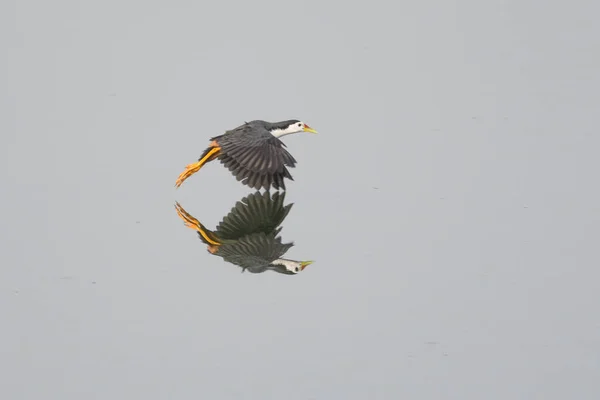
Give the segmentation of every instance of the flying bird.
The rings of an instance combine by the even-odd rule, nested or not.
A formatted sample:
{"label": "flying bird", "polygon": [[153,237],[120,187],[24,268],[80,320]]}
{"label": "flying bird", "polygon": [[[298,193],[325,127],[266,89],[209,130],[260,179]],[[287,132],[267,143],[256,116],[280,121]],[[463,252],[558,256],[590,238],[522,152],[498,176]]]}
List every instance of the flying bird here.
{"label": "flying bird", "polygon": [[288,275],[295,275],[303,270],[314,261],[301,261],[283,258],[285,253],[294,246],[293,242],[283,243],[279,234],[282,228],[281,224],[288,214],[293,204],[284,205],[285,193],[275,192],[271,198],[268,190],[262,194],[258,191],[241,199],[222,220],[214,231],[209,230],[190,214],[177,202],[175,206],[178,215],[184,222],[186,226],[197,231],[200,240],[208,246],[207,251],[214,255],[222,257],[224,261],[234,264],[242,268],[242,272],[261,273],[268,271],[272,271]]}
{"label": "flying bird", "polygon": [[317,131],[300,120],[293,119],[274,123],[258,120],[248,122],[221,135],[210,138],[210,144],[200,157],[197,162],[189,164],[177,179],[175,186],[179,187],[185,180],[198,171],[208,162],[218,159],[235,176],[237,180],[250,187],[259,190],[264,187],[267,191],[272,186],[272,188],[285,190],[284,178],[294,180],[287,167],[293,168],[297,162],[291,154],[285,149],[286,145],[279,139],[283,136],[300,132],[318,133]]}

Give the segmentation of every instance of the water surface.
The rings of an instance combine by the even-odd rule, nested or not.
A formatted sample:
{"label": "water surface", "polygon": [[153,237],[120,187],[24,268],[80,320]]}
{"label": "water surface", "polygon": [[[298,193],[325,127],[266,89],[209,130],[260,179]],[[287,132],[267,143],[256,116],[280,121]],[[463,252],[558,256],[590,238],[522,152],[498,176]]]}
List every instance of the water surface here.
{"label": "water surface", "polygon": [[[273,1],[218,3],[109,1],[94,4],[63,0],[18,2],[1,17],[10,32],[4,42],[6,91],[2,91],[1,180],[2,184],[0,278],[2,399],[212,398],[225,399],[431,399],[596,399],[600,394],[600,320],[597,242],[600,237],[597,112],[599,108],[598,6],[589,2],[557,4],[518,1],[397,3],[386,0],[358,4],[310,1],[291,5]],[[300,118],[321,132],[282,138],[298,162],[285,198],[295,206],[284,221],[283,238],[295,243],[285,257],[316,261],[298,275],[240,273],[240,269],[209,253],[193,231],[184,226],[173,207],[176,201],[212,230],[237,201],[250,192],[217,163],[211,163],[175,190],[177,174],[203,152],[209,138],[250,119],[280,120]]]}

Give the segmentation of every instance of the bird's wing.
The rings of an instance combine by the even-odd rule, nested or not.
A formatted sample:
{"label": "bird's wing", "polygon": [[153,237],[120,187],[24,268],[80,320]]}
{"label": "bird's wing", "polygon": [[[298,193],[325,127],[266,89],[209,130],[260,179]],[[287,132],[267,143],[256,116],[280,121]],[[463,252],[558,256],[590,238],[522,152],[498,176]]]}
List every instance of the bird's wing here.
{"label": "bird's wing", "polygon": [[228,155],[222,153],[219,158],[222,164],[235,176],[237,180],[250,187],[259,190],[261,187],[267,189],[272,185],[276,189],[281,189],[285,190],[285,178],[292,180],[294,179],[285,166],[282,172],[268,173],[254,172],[242,166],[234,159]]}
{"label": "bird's wing", "polygon": [[293,204],[284,205],[285,193],[274,192],[272,195],[268,192],[256,192],[241,199],[222,220],[215,229],[215,232],[221,239],[234,240],[250,234],[261,232],[274,237],[279,233],[280,229],[277,229],[281,224],[288,214]]}
{"label": "bird's wing", "polygon": [[278,138],[273,136],[269,131],[264,128],[253,125],[247,124],[234,129],[218,137],[218,142],[221,149],[221,154],[229,157],[243,168],[251,172],[265,174],[284,173],[286,166],[290,167],[294,167],[297,163],[293,156],[285,149],[285,144]]}
{"label": "bird's wing", "polygon": [[271,262],[282,257],[294,244],[293,242],[287,243],[282,243],[280,237],[275,237],[261,232],[245,236],[236,242],[224,244],[220,246],[217,254],[226,261],[245,268],[265,266]]}

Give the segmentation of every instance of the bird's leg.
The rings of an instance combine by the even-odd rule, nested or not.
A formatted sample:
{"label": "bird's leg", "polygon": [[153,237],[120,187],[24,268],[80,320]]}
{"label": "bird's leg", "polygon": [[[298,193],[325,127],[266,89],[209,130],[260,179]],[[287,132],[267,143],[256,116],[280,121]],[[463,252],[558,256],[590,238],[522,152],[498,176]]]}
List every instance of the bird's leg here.
{"label": "bird's leg", "polygon": [[198,232],[202,239],[208,246],[208,250],[211,254],[215,254],[221,244],[217,236],[212,232],[207,229],[194,217],[188,213],[183,208],[180,204],[176,202],[175,208],[178,215],[183,221],[185,226],[194,230]]}
{"label": "bird's leg", "polygon": [[213,160],[219,156],[220,148],[214,140],[210,145],[205,151],[197,162],[193,163],[187,165],[185,169],[179,176],[177,180],[175,186],[178,187],[188,178],[195,173],[200,170],[204,164]]}
{"label": "bird's leg", "polygon": [[185,226],[189,228],[193,229],[197,231],[200,231],[200,225],[201,225],[199,221],[188,213],[179,203],[176,203],[175,207],[178,215],[183,221]]}

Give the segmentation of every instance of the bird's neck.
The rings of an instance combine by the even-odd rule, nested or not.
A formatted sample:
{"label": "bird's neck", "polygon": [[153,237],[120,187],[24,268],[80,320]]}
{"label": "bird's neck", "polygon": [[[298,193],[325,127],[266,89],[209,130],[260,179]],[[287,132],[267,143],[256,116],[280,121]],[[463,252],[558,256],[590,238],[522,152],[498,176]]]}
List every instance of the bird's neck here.
{"label": "bird's neck", "polygon": [[285,268],[291,271],[294,271],[295,268],[300,266],[300,263],[297,261],[286,259],[281,258],[273,261],[270,263],[276,265],[281,265],[287,267]]}
{"label": "bird's neck", "polygon": [[297,132],[296,130],[288,129],[290,128],[282,129],[277,128],[270,131],[270,133],[274,136],[278,138],[287,135],[292,134]]}

